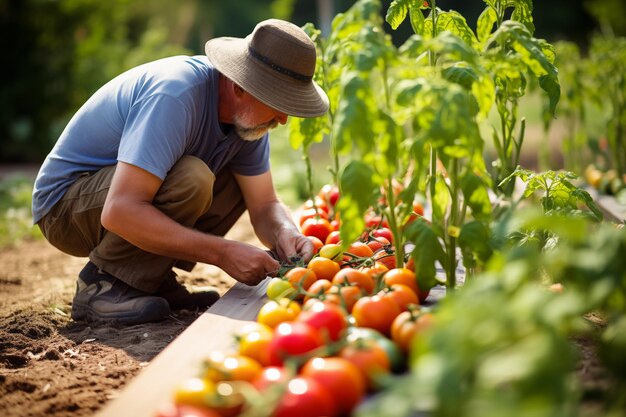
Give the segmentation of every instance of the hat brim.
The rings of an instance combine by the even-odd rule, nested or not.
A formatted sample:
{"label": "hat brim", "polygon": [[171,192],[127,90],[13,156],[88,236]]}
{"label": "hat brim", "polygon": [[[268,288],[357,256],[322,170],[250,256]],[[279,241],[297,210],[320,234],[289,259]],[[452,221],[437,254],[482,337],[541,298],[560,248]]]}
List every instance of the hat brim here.
{"label": "hat brim", "polygon": [[236,83],[260,101],[269,106],[288,115],[299,117],[316,117],[325,114],[330,106],[326,93],[313,81],[306,82],[295,80],[288,75],[279,72],[249,55],[247,39],[224,37],[209,40],[206,44],[205,49],[206,55],[217,70]]}

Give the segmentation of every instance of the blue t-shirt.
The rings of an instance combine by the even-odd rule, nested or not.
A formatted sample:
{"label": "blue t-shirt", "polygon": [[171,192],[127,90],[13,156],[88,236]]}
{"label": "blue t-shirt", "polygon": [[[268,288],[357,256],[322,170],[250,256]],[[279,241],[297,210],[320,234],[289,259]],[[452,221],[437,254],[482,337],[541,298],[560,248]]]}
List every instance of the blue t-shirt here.
{"label": "blue t-shirt", "polygon": [[33,222],[37,222],[60,200],[67,189],[82,172],[95,171],[121,161],[140,167],[163,180],[173,165],[184,155],[193,155],[203,160],[216,175],[224,166],[241,175],[259,175],[269,170],[269,145],[268,134],[256,141],[245,141],[232,130],[225,134],[218,121],[218,90],[219,74],[205,56],[176,56],[141,65],[118,76],[99,89],[78,111],[70,121],[41,167],[34,186],[33,197]]}

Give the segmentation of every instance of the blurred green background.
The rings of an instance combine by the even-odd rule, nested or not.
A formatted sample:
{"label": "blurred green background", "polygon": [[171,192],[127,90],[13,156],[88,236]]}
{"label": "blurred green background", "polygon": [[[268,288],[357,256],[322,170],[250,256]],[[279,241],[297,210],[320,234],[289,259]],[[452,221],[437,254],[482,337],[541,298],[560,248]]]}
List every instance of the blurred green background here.
{"label": "blurred green background", "polygon": [[[271,17],[283,18],[301,26],[310,21],[326,32],[333,16],[348,9],[355,1],[348,0],[242,0],[227,2],[212,0],[180,0],[176,2],[161,0],[0,0],[0,40],[3,57],[0,72],[0,206],[0,240],[14,236],[8,229],[10,224],[28,223],[30,216],[28,199],[34,174],[73,114],[94,91],[111,78],[136,65],[173,54],[202,54],[206,40],[220,36],[246,36],[258,22]],[[568,40],[575,42],[584,53],[593,33],[608,26],[619,35],[626,34],[626,0],[543,0],[534,4],[535,36],[549,41]],[[304,197],[304,170],[300,153],[289,146],[286,127],[276,129],[272,136],[272,163],[274,178],[281,198],[290,206],[295,206]],[[473,25],[485,5],[483,1],[439,0],[436,5],[444,10],[456,9]],[[324,142],[311,148],[316,187],[329,180],[326,148]],[[387,29],[398,46],[413,32],[407,24],[394,31]],[[524,114],[540,123],[540,104],[530,101]],[[16,180],[9,175],[23,164],[28,164],[23,180]],[[382,0],[382,10],[386,11],[391,1]]]}
{"label": "blurred green background", "polygon": [[[0,163],[41,162],[76,109],[101,85],[116,75],[135,65],[172,54],[202,54],[205,41],[216,36],[246,36],[258,21],[272,17],[287,19],[299,25],[311,22],[322,28],[326,28],[333,15],[349,8],[353,0],[243,0],[228,2],[213,0],[180,0],[176,2],[160,0],[0,0],[0,38],[2,54],[0,102]],[[548,0],[535,3],[536,36],[553,42],[562,39],[573,40],[584,48],[591,34],[599,25],[592,15],[624,20],[626,13],[625,0],[593,1]],[[484,7],[483,1],[468,1],[441,0],[436,3],[440,8],[457,10],[473,22]],[[399,44],[409,36],[410,27],[406,26],[390,33]],[[624,31],[624,21],[611,26]],[[384,11],[391,1],[383,1]]]}

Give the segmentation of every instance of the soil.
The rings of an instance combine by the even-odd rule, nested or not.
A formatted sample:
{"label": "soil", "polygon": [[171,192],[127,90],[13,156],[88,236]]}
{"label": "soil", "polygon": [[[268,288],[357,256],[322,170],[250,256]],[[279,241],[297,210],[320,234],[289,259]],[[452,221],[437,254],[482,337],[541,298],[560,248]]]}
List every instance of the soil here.
{"label": "soil", "polygon": [[[117,395],[130,380],[202,313],[202,311],[177,311],[160,323],[130,326],[108,325],[91,326],[72,321],[69,315],[77,275],[88,259],[65,255],[42,239],[0,250],[0,415],[6,417],[73,416],[90,416]],[[209,265],[198,264],[191,273],[177,270],[178,280],[194,291],[208,286],[214,287],[223,295],[236,281],[217,268]],[[245,214],[226,237],[258,245],[248,218]]]}

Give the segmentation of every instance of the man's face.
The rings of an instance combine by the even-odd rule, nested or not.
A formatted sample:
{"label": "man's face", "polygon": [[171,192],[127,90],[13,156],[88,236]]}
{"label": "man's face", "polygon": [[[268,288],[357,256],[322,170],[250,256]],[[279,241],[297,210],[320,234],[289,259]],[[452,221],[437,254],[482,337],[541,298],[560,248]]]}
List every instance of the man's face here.
{"label": "man's face", "polygon": [[247,92],[244,92],[239,106],[233,116],[233,123],[235,130],[240,137],[245,140],[252,141],[262,138],[269,130],[274,128],[279,124],[285,124],[287,120],[287,115],[272,108],[259,101]]}
{"label": "man's face", "polygon": [[275,128],[279,123],[275,120],[271,120],[265,123],[257,124],[254,119],[255,119],[253,112],[250,111],[249,108],[245,108],[233,115],[234,127],[237,134],[243,139],[249,141],[254,141],[261,138],[271,129]]}

